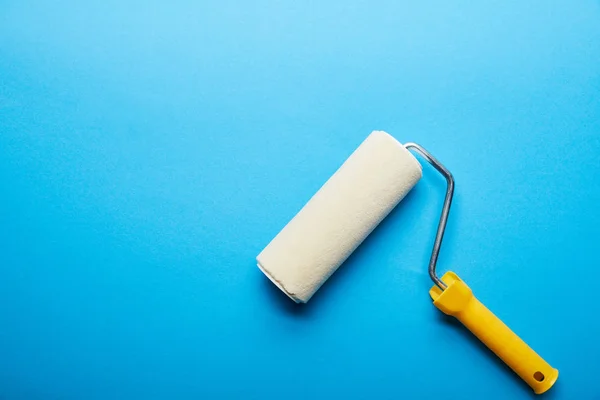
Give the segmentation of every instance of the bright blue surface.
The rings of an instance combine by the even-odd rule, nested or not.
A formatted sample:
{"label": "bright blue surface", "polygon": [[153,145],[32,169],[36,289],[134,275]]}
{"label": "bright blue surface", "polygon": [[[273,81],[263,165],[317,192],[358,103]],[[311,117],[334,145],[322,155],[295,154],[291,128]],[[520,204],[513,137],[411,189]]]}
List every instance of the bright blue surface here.
{"label": "bright blue surface", "polygon": [[79,1],[41,2],[20,0],[0,2],[0,398],[5,399],[532,399],[532,391],[459,326],[447,322],[431,304],[426,269],[445,182],[428,167],[423,180],[307,306],[296,306],[274,288],[255,266],[255,256],[373,129],[384,129],[402,141],[420,142],[448,166],[457,180],[456,197],[440,261],[440,270],[454,269],[468,282],[480,299],[561,373],[547,399],[600,399],[600,325],[596,278],[600,257],[600,1],[407,2],[385,1],[342,2],[224,1]]}

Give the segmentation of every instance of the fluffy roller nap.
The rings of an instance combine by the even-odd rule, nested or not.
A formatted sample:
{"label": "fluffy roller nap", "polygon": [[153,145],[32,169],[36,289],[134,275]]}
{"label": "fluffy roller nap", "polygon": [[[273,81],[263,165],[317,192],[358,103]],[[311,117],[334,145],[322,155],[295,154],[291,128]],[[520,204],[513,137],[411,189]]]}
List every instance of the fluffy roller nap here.
{"label": "fluffy roller nap", "polygon": [[280,289],[296,302],[306,303],[321,286],[415,185],[422,176],[421,164],[395,139],[384,131],[374,131],[366,139],[296,215],[277,235],[257,257],[258,266]]}

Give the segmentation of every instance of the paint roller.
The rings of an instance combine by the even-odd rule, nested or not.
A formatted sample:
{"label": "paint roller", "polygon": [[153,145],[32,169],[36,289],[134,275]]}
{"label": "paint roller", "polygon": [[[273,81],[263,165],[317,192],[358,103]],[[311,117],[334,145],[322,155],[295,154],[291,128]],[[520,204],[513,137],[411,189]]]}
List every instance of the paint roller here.
{"label": "paint roller", "polygon": [[454,189],[454,180],[452,174],[424,148],[414,143],[402,144],[384,131],[374,131],[366,139],[281,231],[275,237],[257,257],[258,266],[271,281],[289,297],[297,303],[306,303],[321,286],[416,184],[422,176],[422,167],[411,151],[418,153],[446,178],[447,186],[445,198],[428,268],[429,275],[435,284],[429,292],[435,306],[445,314],[455,317],[500,358],[534,390],[537,395],[551,388],[558,378],[558,370],[552,367],[511,330],[476,298],[467,284],[453,272],[447,271],[441,278],[436,275],[436,265],[451,205]]}

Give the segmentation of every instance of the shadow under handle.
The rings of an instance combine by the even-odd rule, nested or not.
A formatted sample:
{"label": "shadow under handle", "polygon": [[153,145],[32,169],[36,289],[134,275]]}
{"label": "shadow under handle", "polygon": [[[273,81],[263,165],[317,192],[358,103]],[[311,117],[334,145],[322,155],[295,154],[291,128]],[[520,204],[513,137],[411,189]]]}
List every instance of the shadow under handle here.
{"label": "shadow under handle", "polygon": [[430,294],[436,307],[446,314],[455,317],[500,358],[533,389],[536,394],[544,393],[553,386],[558,377],[558,370],[552,367],[476,298],[469,287],[453,272],[447,272],[442,278],[448,287],[443,291],[437,286],[432,287]]}

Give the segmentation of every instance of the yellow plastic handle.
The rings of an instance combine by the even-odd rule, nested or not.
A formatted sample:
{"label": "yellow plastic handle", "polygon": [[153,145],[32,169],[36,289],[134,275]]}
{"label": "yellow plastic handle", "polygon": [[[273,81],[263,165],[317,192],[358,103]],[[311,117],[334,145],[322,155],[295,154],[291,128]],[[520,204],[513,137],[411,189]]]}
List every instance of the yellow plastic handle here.
{"label": "yellow plastic handle", "polygon": [[446,314],[455,317],[500,358],[532,388],[536,394],[544,393],[553,386],[558,377],[558,370],[552,367],[534,351],[476,298],[469,287],[453,272],[447,272],[441,279],[448,287],[443,291],[435,285],[429,292],[436,307]]}

